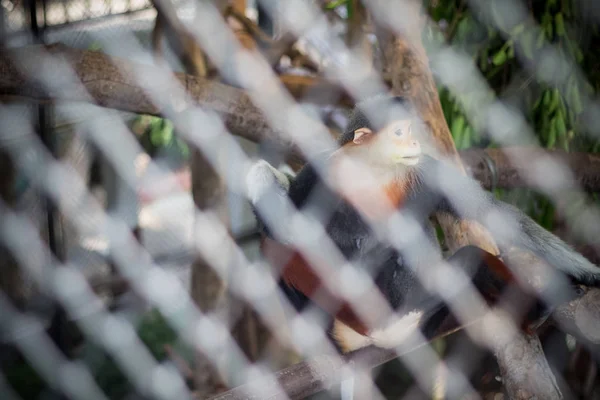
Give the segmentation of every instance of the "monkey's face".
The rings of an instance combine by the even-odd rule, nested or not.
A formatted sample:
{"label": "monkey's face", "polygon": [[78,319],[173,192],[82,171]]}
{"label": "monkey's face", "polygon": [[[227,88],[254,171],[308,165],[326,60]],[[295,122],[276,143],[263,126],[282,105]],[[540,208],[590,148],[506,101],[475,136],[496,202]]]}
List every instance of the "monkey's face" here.
{"label": "monkey's face", "polygon": [[372,163],[396,166],[413,166],[418,163],[421,155],[421,148],[420,144],[413,136],[411,130],[411,120],[398,120],[390,123],[377,133],[375,133],[368,128],[359,128],[354,133],[354,143],[363,149]]}

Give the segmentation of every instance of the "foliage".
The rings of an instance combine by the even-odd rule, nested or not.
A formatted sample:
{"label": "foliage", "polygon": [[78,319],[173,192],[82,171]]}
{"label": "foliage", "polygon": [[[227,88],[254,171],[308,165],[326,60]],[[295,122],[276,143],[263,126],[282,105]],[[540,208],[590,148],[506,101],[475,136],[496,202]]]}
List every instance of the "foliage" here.
{"label": "foliage", "polygon": [[141,144],[145,151],[152,157],[159,157],[176,167],[188,161],[189,157],[189,149],[187,145],[176,133],[172,122],[167,119],[146,115],[140,115],[132,122],[132,129],[139,138]]}
{"label": "foliage", "polygon": [[[457,148],[498,146],[486,133],[485,122],[470,119],[467,111],[480,106],[483,101],[493,100],[494,96],[522,113],[535,134],[541,147],[571,151],[600,152],[600,140],[592,135],[585,118],[586,113],[585,100],[600,89],[600,77],[598,70],[600,59],[597,51],[592,51],[600,42],[598,28],[586,20],[579,2],[568,0],[529,1],[529,18],[518,21],[503,19],[499,8],[504,4],[498,0],[486,2],[484,11],[473,8],[465,0],[432,0],[427,2],[429,14],[441,29],[429,30],[424,36],[425,42],[435,43],[448,42],[472,57],[474,64],[490,88],[490,93],[468,93],[465,101],[459,101],[445,88],[439,88],[441,104]],[[497,191],[498,195],[522,207],[549,230],[553,226],[554,206],[542,196],[527,190],[508,191]],[[556,51],[554,60],[561,60],[560,64],[543,58],[551,48]],[[523,143],[529,143],[521,136]]]}
{"label": "foliage", "polygon": [[[88,344],[83,353],[83,357],[93,373],[97,383],[107,395],[110,399],[118,399],[126,397],[132,390],[131,382],[125,376],[112,357],[107,354],[102,348],[93,344]],[[143,316],[138,325],[137,331],[139,338],[157,361],[162,362],[167,359],[167,354],[165,348],[166,344],[178,349],[178,353],[190,353],[190,351],[184,348],[178,341],[178,337],[176,333],[167,323],[161,314],[156,310],[152,310]]]}
{"label": "foliage", "polygon": [[325,10],[333,10],[338,8],[339,7],[344,7],[346,11],[346,15],[349,19],[352,16],[354,4],[353,1],[349,0],[334,0],[325,4],[324,7]]}
{"label": "foliage", "polygon": [[47,385],[32,366],[23,359],[13,360],[7,367],[3,366],[2,371],[1,371],[6,381],[19,396],[24,399],[31,399],[38,398]]}
{"label": "foliage", "polygon": [[[158,157],[163,158],[166,162],[178,167],[182,164],[187,162],[189,158],[189,148],[174,132],[174,127],[171,121],[163,118],[147,115],[140,115],[133,119],[131,128],[139,139],[142,146],[147,153],[152,157]],[[98,42],[94,42],[88,46],[88,50],[95,51],[103,51],[102,45]]]}
{"label": "foliage", "polygon": [[[106,353],[101,347],[93,343],[85,343],[78,355],[79,359],[87,365],[98,385],[110,399],[122,399],[131,393],[131,384],[111,356]],[[146,347],[157,361],[162,362],[167,360],[166,345],[172,346],[177,353],[190,360],[191,351],[180,343],[177,334],[167,323],[160,313],[156,310],[152,310],[142,316],[137,326],[137,334]],[[34,369],[25,360],[21,359],[2,370],[6,380],[16,392],[24,399],[39,398],[41,393],[48,390],[46,383],[38,376]]]}

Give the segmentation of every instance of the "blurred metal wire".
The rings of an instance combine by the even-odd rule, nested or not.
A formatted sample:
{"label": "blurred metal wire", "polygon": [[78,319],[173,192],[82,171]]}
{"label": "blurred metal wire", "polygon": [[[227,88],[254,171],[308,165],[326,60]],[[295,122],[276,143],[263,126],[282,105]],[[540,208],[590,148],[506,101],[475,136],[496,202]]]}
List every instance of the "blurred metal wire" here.
{"label": "blurred metal wire", "polygon": [[[227,376],[222,355],[228,354],[236,374],[228,379],[231,386],[246,384],[247,395],[262,398],[283,390],[272,378],[268,364],[249,360],[231,334],[231,321],[227,316],[199,311],[189,295],[188,278],[182,278],[172,266],[165,266],[161,243],[174,252],[202,256],[228,284],[228,292],[252,305],[277,340],[307,358],[334,352],[313,307],[297,315],[279,291],[275,274],[262,260],[229,237],[228,230],[212,213],[195,209],[189,196],[167,200],[163,208],[182,207],[181,214],[160,218],[165,209],[141,209],[142,237],[136,238],[130,233],[138,221],[135,191],[142,179],[135,166],[146,154],[131,134],[128,124],[130,116],[89,105],[73,106],[58,96],[53,112],[58,120],[75,123],[75,136],[98,153],[114,173],[119,185],[108,197],[128,193],[115,202],[126,207],[106,210],[106,201],[88,188],[87,177],[72,160],[60,159],[52,150],[52,136],[36,137],[36,122],[12,105],[0,105],[0,143],[37,195],[48,197],[53,207],[57,207],[76,240],[66,245],[79,249],[87,247],[101,265],[109,258],[142,304],[135,311],[138,316],[155,306],[184,343],[205,355]],[[88,280],[99,272],[100,266],[90,272],[91,255],[76,257],[82,253],[70,248],[63,260],[51,235],[45,242],[28,214],[0,205],[0,237],[42,295],[59,303],[85,337],[109,354],[140,395],[155,398],[193,398],[181,369],[157,359],[136,334],[137,320],[109,309],[106,299],[96,293]],[[324,124],[308,115],[284,88],[271,67],[258,52],[243,48],[211,2],[196,2],[190,16],[181,19],[225,79],[239,83],[276,129],[295,142],[307,159],[336,146]],[[177,132],[208,159],[235,197],[231,209],[251,222],[251,216],[241,205],[245,191],[243,178],[257,149],[241,144],[227,129],[215,113],[194,105],[179,113],[175,105],[194,103],[165,66],[158,75],[137,70],[138,83],[173,123]],[[384,81],[357,52],[347,47],[332,24],[314,3],[298,0],[282,2],[263,0],[259,4],[275,16],[323,61],[325,75],[340,82],[356,102],[384,90]],[[0,292],[0,313],[3,342],[16,346],[43,379],[70,398],[107,398],[95,381],[90,365],[63,356],[45,333],[47,318],[34,317],[16,308]],[[315,264],[325,283],[369,321],[375,312],[392,315],[377,292],[367,271],[346,263],[320,223],[287,204],[287,225],[278,228],[309,260],[327,260]],[[32,1],[30,5],[42,18],[34,33],[83,47],[97,44],[106,52],[152,63],[147,48],[136,34],[137,28],[123,24],[111,34],[100,29],[87,31],[84,40],[75,32],[52,30],[65,25],[150,8],[148,1]],[[437,375],[445,375],[448,397],[479,396],[460,366],[444,362],[430,346],[417,353],[407,351],[424,342],[418,335],[396,350],[403,363],[426,394],[435,392]],[[465,54],[449,45],[429,49],[436,76],[460,100],[485,97],[491,90]],[[467,108],[469,118],[480,121],[498,143],[511,144],[516,133],[534,143],[534,134],[521,114],[494,97]],[[568,167],[554,161],[513,159],[530,184],[558,202],[566,183],[573,180]],[[452,303],[453,310],[464,322],[477,313],[485,315],[496,334],[478,342],[492,350],[499,335],[509,339],[515,327],[472,292],[473,302]],[[36,77],[50,92],[60,94],[61,85],[82,86],[71,66],[41,49],[37,55],[46,68]],[[448,282],[473,292],[464,276],[432,255],[441,268],[420,272],[429,290],[451,301]],[[384,398],[360,365],[332,355],[345,379],[343,399],[362,382],[371,398]],[[426,234],[414,229],[409,218],[394,211],[385,222],[373,223],[373,229],[390,236],[393,244],[406,252],[406,236],[395,233],[412,232],[417,241]],[[374,17],[392,27],[402,28],[402,2],[376,1],[366,5]],[[25,4],[2,2],[6,33],[21,33],[29,28]],[[588,202],[590,220],[585,237],[591,242],[600,223],[597,207]],[[148,160],[144,179],[164,179],[168,172],[153,160]],[[561,62],[566,71],[575,69],[550,48],[544,49],[538,63]],[[522,12],[519,3],[509,1],[500,10],[513,18]],[[314,364],[314,376],[329,374],[328,365]],[[598,102],[588,97],[585,105],[596,111]],[[487,13],[485,2],[469,2]],[[531,65],[532,73],[544,75],[539,65]],[[553,180],[545,179],[543,169],[552,170]],[[151,27],[150,17],[138,29]],[[590,131],[596,132],[598,124],[591,120]],[[439,29],[430,21],[426,21],[429,29]],[[437,249],[426,249],[425,253],[438,254]],[[0,380],[0,391],[6,386],[6,379]]]}

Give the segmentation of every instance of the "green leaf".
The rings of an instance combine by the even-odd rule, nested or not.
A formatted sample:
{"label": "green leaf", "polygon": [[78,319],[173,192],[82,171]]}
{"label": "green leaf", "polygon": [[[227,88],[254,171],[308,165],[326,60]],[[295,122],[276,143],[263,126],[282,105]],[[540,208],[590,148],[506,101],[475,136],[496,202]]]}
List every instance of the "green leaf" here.
{"label": "green leaf", "polygon": [[524,34],[521,43],[522,48],[525,55],[528,59],[533,59],[533,34],[530,32],[526,32],[528,33]]}
{"label": "green leaf", "polygon": [[347,18],[349,19],[353,17],[354,11],[354,2],[350,0],[346,2]]}
{"label": "green leaf", "polygon": [[461,148],[465,149],[471,147],[474,137],[474,132],[472,127],[471,126],[467,126],[464,131],[463,139],[463,143],[461,144]]}
{"label": "green leaf", "polygon": [[546,33],[547,38],[552,38],[553,32],[553,26],[552,15],[547,12],[543,15],[542,20],[542,25],[543,29]]}
{"label": "green leaf", "polygon": [[555,88],[551,93],[551,100],[548,109],[550,112],[555,111],[558,107],[560,100],[560,95],[559,90]]}
{"label": "green leaf", "polygon": [[537,109],[540,105],[542,101],[543,96],[539,96],[541,97],[538,97],[534,104],[533,103],[532,109]]}
{"label": "green leaf", "polygon": [[544,30],[540,30],[536,41],[536,47],[537,49],[541,49],[544,46],[546,37]]}
{"label": "green leaf", "polygon": [[547,25],[546,29],[546,33],[548,38],[552,38],[553,36],[553,26],[551,23]]}
{"label": "green leaf", "polygon": [[350,1],[348,0],[335,0],[325,5],[325,9],[330,10],[332,10]]}
{"label": "green leaf", "polygon": [[562,137],[566,137],[566,134],[567,130],[565,122],[564,117],[561,113],[559,113],[556,118],[556,131],[557,135]]}
{"label": "green leaf", "polygon": [[173,123],[169,120],[164,120],[165,122],[163,125],[163,141],[164,139],[163,145],[166,145],[172,141],[174,132],[174,127]]}
{"label": "green leaf", "polygon": [[504,49],[501,49],[494,55],[492,59],[492,63],[497,66],[501,65],[505,63],[507,58],[507,55]]}
{"label": "green leaf", "polygon": [[455,141],[458,136],[463,133],[465,124],[465,120],[464,116],[460,115],[459,115],[452,121],[451,130],[452,134],[455,138]]}
{"label": "green leaf", "polygon": [[545,90],[543,95],[542,98],[542,103],[544,107],[548,107],[549,104],[551,100],[551,93],[549,90]]}
{"label": "green leaf", "polygon": [[544,215],[543,213],[541,224],[547,229],[551,230],[553,226],[554,218],[554,209],[552,205],[549,201],[544,201]]}
{"label": "green leaf", "polygon": [[556,122],[556,117],[553,117],[551,121],[550,122],[549,132],[548,133],[547,148],[553,148],[556,142],[557,137]]}
{"label": "green leaf", "polygon": [[158,147],[160,147],[162,144],[163,131],[160,125],[154,125],[151,127],[150,136],[150,140],[153,146]]}
{"label": "green leaf", "polygon": [[583,54],[580,49],[578,45],[578,44],[566,37],[562,42],[565,43],[568,50],[573,57],[575,57],[576,61],[580,64],[583,59]]}
{"label": "green leaf", "polygon": [[583,110],[583,106],[580,95],[579,90],[575,89],[573,93],[573,111],[577,114],[581,114]]}
{"label": "green leaf", "polygon": [[488,65],[489,51],[488,47],[486,47],[482,50],[480,58],[480,68],[484,73],[486,70]]}
{"label": "green leaf", "polygon": [[575,43],[574,44],[574,51],[575,57],[577,62],[580,63],[583,61],[584,57],[583,53],[579,46]]}
{"label": "green leaf", "polygon": [[179,148],[183,158],[186,159],[189,157],[190,153],[188,145],[183,141],[177,138],[176,137],[176,141],[178,148]]}
{"label": "green leaf", "polygon": [[561,37],[565,35],[566,34],[563,16],[560,12],[555,15],[555,20],[556,32],[559,37]]}

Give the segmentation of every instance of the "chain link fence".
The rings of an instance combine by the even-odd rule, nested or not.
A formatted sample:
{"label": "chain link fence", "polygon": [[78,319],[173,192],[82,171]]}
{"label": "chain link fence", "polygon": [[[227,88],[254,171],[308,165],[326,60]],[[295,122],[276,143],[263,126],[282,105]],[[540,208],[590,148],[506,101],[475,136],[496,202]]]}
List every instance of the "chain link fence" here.
{"label": "chain link fence", "polygon": [[[0,67],[0,166],[5,177],[0,188],[0,245],[2,269],[0,300],[1,353],[0,396],[7,399],[52,398],[95,399],[270,398],[491,398],[518,393],[550,394],[556,398],[596,398],[599,394],[597,289],[579,286],[576,302],[560,304],[536,336],[519,334],[519,326],[502,310],[488,305],[459,266],[442,258],[456,250],[445,238],[443,254],[409,214],[386,209],[384,219],[368,218],[369,227],[407,260],[426,260],[426,267],[412,271],[428,293],[447,302],[461,331],[432,341],[417,330],[388,350],[369,347],[341,356],[327,335],[330,323],[315,304],[298,311],[278,285],[280,265],[270,265],[261,251],[245,178],[256,160],[264,157],[277,167],[285,144],[293,144],[297,156],[309,161],[338,148],[332,133],[343,131],[349,119],[345,100],[319,101],[320,91],[297,96],[281,77],[284,69],[306,77],[315,65],[320,79],[335,83],[335,91],[320,98],[347,97],[351,105],[396,87],[419,99],[411,80],[396,82],[415,73],[424,82],[432,70],[442,100],[451,95],[467,120],[509,163],[524,184],[545,196],[580,242],[595,250],[600,222],[593,177],[584,182],[562,153],[543,151],[543,143],[572,138],[574,128],[556,129],[561,112],[567,121],[577,109],[577,126],[584,141],[598,142],[598,79],[557,41],[534,41],[546,34],[547,24],[531,18],[532,8],[520,2],[457,1],[458,13],[470,13],[509,44],[484,58],[489,65],[503,66],[502,58],[515,60],[523,66],[499,95],[491,85],[499,72],[482,73],[468,46],[453,45],[446,35],[483,35],[481,25],[467,27],[429,12],[415,25],[414,1],[316,2],[301,0],[245,2],[244,14],[273,21],[278,35],[261,44],[290,36],[299,42],[293,49],[305,58],[300,68],[288,52],[273,65],[265,48],[244,46],[216,2],[74,1],[1,2],[5,38]],[[257,206],[274,234],[310,262],[325,288],[350,305],[364,322],[386,317],[406,324],[406,316],[391,308],[375,284],[372,268],[346,259],[324,223],[331,215],[318,192],[299,210],[286,200],[283,211],[270,202]],[[152,54],[151,36],[156,14],[151,6],[173,12],[189,36],[200,46],[221,83],[211,84],[172,73],[186,68],[175,49],[167,49],[161,62]],[[533,80],[553,89],[539,101],[556,109],[551,130],[540,134],[516,99]],[[427,65],[402,65],[402,60],[385,59],[384,34],[399,36]],[[491,221],[499,244],[520,236],[518,224],[492,210],[481,219]],[[462,214],[469,215],[469,193],[457,193],[452,176],[442,170],[435,185],[445,192]],[[552,270],[527,258],[515,274],[528,281],[552,279]],[[443,158],[431,133],[433,123],[425,118],[415,122],[425,152]],[[359,46],[346,33],[358,13],[371,17],[359,31],[365,39]],[[341,156],[356,173],[352,178],[375,182],[378,176],[351,158]],[[574,1],[586,25],[597,23],[594,4]],[[458,121],[444,110],[457,146],[464,141]],[[570,287],[558,278],[552,296],[560,297]],[[491,165],[492,186],[506,178]],[[581,161],[591,170],[597,168],[593,154]],[[425,108],[441,108],[435,92]],[[368,110],[374,120],[389,110]],[[363,44],[368,42],[375,53],[365,57]],[[61,42],[69,47],[27,46]],[[424,49],[414,27],[424,29]],[[401,338],[410,327],[401,325],[395,334]],[[376,191],[370,201],[386,204]],[[33,5],[39,22],[27,16]],[[43,101],[25,103],[18,95]],[[315,163],[316,174],[328,174]],[[337,191],[340,182],[327,182]],[[484,166],[495,162],[487,155]]]}

